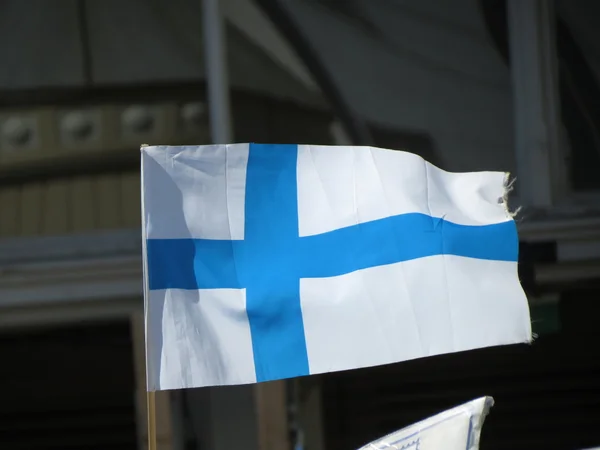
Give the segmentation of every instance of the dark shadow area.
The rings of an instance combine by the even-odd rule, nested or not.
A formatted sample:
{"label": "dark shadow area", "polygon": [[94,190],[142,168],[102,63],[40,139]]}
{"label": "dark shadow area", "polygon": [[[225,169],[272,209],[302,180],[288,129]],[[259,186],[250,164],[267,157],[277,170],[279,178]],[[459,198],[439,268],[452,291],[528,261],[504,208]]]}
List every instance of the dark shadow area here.
{"label": "dark shadow area", "polygon": [[128,322],[101,323],[93,322],[55,328],[45,328],[0,334],[0,353],[2,360],[0,371],[0,382],[3,386],[0,404],[0,449],[52,450],[66,449],[95,450],[130,450],[137,447],[136,411],[136,397],[131,334]]}

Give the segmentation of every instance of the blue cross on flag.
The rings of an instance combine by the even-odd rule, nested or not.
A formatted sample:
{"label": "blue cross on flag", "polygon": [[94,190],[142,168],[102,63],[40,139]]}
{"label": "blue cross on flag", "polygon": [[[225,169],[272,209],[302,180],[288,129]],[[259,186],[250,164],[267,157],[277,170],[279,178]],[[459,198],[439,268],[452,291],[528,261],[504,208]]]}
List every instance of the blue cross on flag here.
{"label": "blue cross on flag", "polygon": [[157,390],[252,383],[392,363],[439,354],[532,340],[528,305],[517,275],[518,238],[515,224],[504,205],[505,174],[496,172],[447,173],[410,153],[367,147],[237,144],[229,145],[142,148],[142,184],[147,348],[149,389]]}

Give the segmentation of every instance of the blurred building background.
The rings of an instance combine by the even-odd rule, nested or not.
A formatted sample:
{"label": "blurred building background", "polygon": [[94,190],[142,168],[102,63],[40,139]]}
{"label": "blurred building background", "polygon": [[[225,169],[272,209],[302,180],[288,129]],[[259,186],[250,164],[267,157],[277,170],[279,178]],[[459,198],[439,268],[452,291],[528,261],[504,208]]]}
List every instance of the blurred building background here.
{"label": "blurred building background", "polygon": [[[482,449],[573,449],[600,445],[600,343],[598,337],[600,257],[600,36],[596,23],[600,3],[590,0],[220,0],[220,9],[224,23],[233,141],[241,142],[373,145],[416,152],[447,171],[505,170],[519,178],[510,204],[524,207],[518,218],[521,236],[522,280],[528,292],[538,339],[532,346],[507,347],[444,356],[397,365],[261,385],[158,393],[158,445],[161,450],[266,449],[348,450],[440,410],[482,395],[493,395],[497,402],[484,428]],[[211,142],[206,66],[202,0],[0,0],[0,383],[0,449],[140,449],[146,446],[143,310],[141,272],[139,144],[202,144]]]}

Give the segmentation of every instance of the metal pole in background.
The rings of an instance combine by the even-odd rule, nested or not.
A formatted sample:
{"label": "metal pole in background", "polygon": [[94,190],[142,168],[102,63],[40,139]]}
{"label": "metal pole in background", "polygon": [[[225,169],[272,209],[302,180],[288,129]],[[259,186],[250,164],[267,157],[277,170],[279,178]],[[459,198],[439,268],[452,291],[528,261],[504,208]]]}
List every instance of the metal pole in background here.
{"label": "metal pole in background", "polygon": [[211,139],[214,144],[227,144],[232,142],[232,132],[226,52],[226,41],[223,27],[224,21],[219,8],[219,0],[203,0],[203,24],[206,78],[208,95],[208,104],[210,121]]}
{"label": "metal pole in background", "polygon": [[551,0],[509,0],[507,4],[510,56],[514,102],[515,131],[517,166],[517,187],[519,199],[523,207],[546,208],[554,205],[566,194],[566,183],[560,135],[561,124],[560,111],[559,80],[557,57],[554,5]]}

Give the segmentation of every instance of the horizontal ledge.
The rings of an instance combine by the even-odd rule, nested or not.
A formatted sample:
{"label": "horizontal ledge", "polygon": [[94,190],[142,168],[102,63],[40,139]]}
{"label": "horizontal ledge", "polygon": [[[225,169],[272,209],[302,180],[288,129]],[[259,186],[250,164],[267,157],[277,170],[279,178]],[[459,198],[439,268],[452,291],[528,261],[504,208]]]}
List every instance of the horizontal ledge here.
{"label": "horizontal ledge", "polygon": [[90,280],[74,283],[68,280],[51,285],[31,286],[23,285],[18,288],[0,288],[0,309],[29,306],[94,301],[107,301],[116,299],[139,298],[141,306],[143,292],[141,275],[122,280]]}
{"label": "horizontal ledge", "polygon": [[580,262],[570,262],[542,265],[535,265],[535,281],[537,285],[546,286],[553,286],[586,282],[595,281],[600,281],[600,259]]}
{"label": "horizontal ledge", "polygon": [[531,242],[556,241],[567,240],[600,240],[600,215],[593,215],[586,217],[580,217],[549,219],[527,221],[519,222],[517,219],[517,224],[520,241]]}
{"label": "horizontal ledge", "polygon": [[76,234],[60,236],[47,236],[7,238],[0,240],[0,268],[8,265],[12,266],[26,263],[41,263],[51,261],[68,261],[100,258],[109,256],[128,255],[138,255],[141,259],[142,240],[141,229],[120,229],[122,230],[100,231],[83,234]]}

